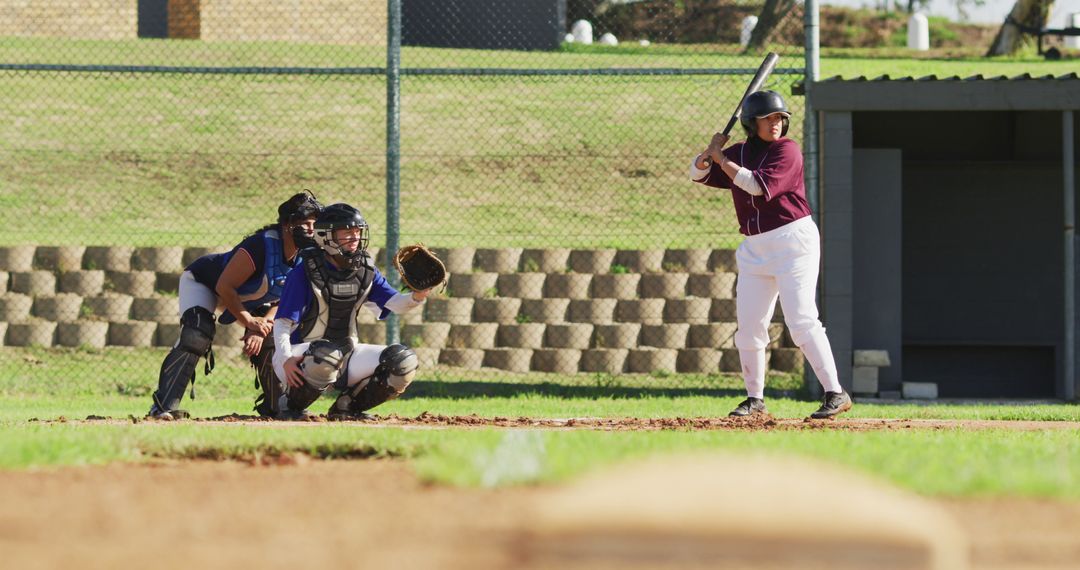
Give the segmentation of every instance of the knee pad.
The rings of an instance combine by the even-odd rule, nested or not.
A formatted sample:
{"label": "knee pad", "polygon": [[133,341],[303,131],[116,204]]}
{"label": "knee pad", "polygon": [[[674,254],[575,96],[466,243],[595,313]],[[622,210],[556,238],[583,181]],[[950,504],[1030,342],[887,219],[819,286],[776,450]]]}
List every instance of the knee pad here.
{"label": "knee pad", "polygon": [[323,390],[337,379],[347,362],[349,354],[339,345],[331,341],[321,340],[316,340],[311,342],[302,360],[301,367],[305,380],[319,390]]}
{"label": "knee pad", "polygon": [[213,313],[200,306],[194,306],[185,311],[181,317],[181,327],[179,341],[177,347],[186,352],[200,356],[209,353],[216,330],[215,317]]}
{"label": "knee pad", "polygon": [[396,391],[398,395],[404,392],[412,380],[419,366],[418,357],[413,350],[402,344],[393,344],[384,349],[380,355],[380,362],[375,372],[375,376],[384,378],[387,384]]}

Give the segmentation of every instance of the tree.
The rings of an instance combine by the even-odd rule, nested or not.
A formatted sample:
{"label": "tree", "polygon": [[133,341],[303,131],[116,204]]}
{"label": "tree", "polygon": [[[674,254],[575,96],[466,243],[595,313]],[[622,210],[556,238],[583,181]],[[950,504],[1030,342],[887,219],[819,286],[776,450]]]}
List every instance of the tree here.
{"label": "tree", "polygon": [[767,43],[779,25],[795,6],[795,0],[766,0],[764,5],[758,17],[758,21],[752,32],[751,37],[745,50],[747,52],[761,50]]}
{"label": "tree", "polygon": [[1054,0],[1016,0],[1015,4],[996,35],[986,55],[989,56],[1013,54],[1023,43],[1025,33],[1030,34],[1043,28]]}

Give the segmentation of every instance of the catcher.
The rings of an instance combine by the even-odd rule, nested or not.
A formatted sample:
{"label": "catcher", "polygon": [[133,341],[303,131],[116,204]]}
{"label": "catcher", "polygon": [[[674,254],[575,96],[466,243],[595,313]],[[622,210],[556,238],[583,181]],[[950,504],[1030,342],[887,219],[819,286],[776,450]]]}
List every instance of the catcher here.
{"label": "catcher", "polygon": [[361,344],[357,338],[356,317],[361,308],[373,311],[381,320],[391,312],[402,313],[421,305],[432,290],[446,279],[445,266],[423,246],[400,250],[396,263],[410,292],[397,292],[377,270],[368,251],[369,226],[357,209],[347,204],[338,203],[326,207],[315,221],[316,248],[305,250],[302,265],[289,273],[274,322],[273,333],[275,348],[273,366],[283,391],[275,404],[275,416],[280,419],[306,419],[310,414],[307,410],[331,385],[340,392],[328,414],[330,419],[368,419],[366,411],[404,393],[418,368],[418,360],[414,351],[401,344],[386,345]]}

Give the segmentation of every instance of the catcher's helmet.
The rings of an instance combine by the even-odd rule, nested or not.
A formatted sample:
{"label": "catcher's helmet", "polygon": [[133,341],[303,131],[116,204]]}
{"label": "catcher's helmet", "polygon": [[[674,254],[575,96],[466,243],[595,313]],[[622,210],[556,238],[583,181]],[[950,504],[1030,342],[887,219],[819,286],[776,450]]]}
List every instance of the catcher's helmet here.
{"label": "catcher's helmet", "polygon": [[316,216],[322,211],[323,207],[318,201],[310,190],[306,190],[292,196],[286,201],[279,205],[278,210],[278,223],[282,224],[295,222]]}
{"label": "catcher's helmet", "polygon": [[768,116],[777,113],[782,113],[784,117],[782,136],[787,135],[791,114],[780,94],[771,90],[754,92],[746,98],[743,104],[740,115],[740,122],[748,136],[756,136],[757,131],[756,124],[756,119]]}
{"label": "catcher's helmet", "polygon": [[[369,227],[367,222],[356,208],[344,203],[336,203],[325,207],[319,215],[315,223],[315,240],[318,246],[328,255],[339,256],[345,260],[350,267],[356,268],[360,267],[369,243]],[[334,229],[360,228],[360,241],[356,249],[350,252],[342,248],[334,239]]]}

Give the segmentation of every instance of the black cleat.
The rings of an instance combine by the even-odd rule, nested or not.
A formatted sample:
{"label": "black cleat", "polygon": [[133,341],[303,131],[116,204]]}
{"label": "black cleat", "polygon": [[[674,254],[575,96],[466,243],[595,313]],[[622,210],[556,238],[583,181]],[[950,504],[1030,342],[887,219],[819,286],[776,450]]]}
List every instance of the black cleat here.
{"label": "black cleat", "polygon": [[157,404],[153,404],[147,415],[147,418],[163,421],[169,421],[185,419],[191,417],[188,411],[180,409],[165,411],[158,407]]}
{"label": "black cleat", "polygon": [[286,408],[277,412],[273,419],[283,421],[311,421],[315,418],[315,414],[311,413],[306,409],[298,410],[294,410]]}
{"label": "black cleat", "polygon": [[729,417],[742,417],[757,414],[761,414],[768,413],[763,399],[753,397],[749,397],[738,405],[733,411],[729,413]]}
{"label": "black cleat", "polygon": [[852,407],[852,402],[850,396],[845,392],[826,392],[822,405],[819,409],[809,416],[813,419],[828,419],[847,411]]}
{"label": "black cleat", "polygon": [[327,417],[328,421],[374,421],[376,417],[365,412],[345,411],[340,411],[332,409],[328,412]]}

